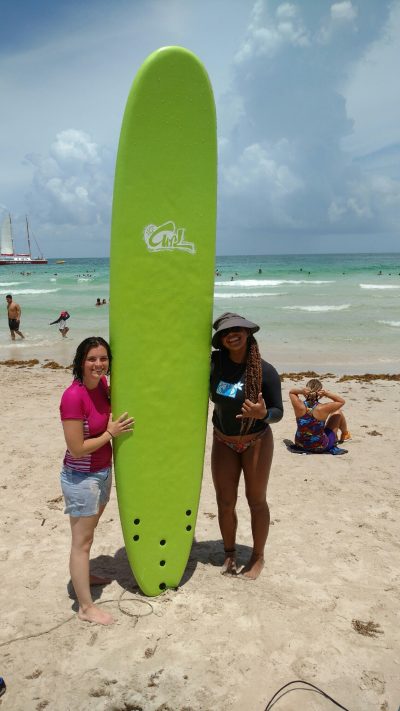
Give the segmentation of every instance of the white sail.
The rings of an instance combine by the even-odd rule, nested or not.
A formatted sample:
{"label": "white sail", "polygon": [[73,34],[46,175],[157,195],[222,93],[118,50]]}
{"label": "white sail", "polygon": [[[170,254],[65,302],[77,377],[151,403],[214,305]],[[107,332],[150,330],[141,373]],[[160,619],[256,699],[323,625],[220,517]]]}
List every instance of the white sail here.
{"label": "white sail", "polygon": [[1,232],[1,255],[13,255],[14,253],[12,235],[11,222],[11,218],[9,214],[4,220],[2,225]]}

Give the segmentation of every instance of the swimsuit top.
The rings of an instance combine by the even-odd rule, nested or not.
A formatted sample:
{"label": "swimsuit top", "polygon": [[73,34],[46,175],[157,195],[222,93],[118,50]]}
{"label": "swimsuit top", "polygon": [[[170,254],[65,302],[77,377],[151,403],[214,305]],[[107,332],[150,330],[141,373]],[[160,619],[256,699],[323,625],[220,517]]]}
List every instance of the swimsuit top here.
{"label": "swimsuit top", "polygon": [[296,418],[297,425],[297,429],[295,437],[295,444],[304,448],[304,449],[317,451],[326,449],[329,443],[329,439],[325,431],[325,421],[317,420],[312,413],[318,402],[315,403],[312,407],[308,406],[307,400],[304,403],[307,409],[304,415]]}
{"label": "swimsuit top", "polygon": [[[245,381],[246,363],[235,363],[230,359],[225,349],[212,351],[211,360],[210,397],[214,404],[213,423],[218,430],[227,436],[240,435],[242,419],[236,419],[236,415],[241,413],[241,408],[245,399],[244,391]],[[267,417],[263,420],[254,420],[248,434],[262,431],[271,423],[275,423],[282,419],[283,409],[280,378],[274,367],[262,359],[262,383],[261,390],[268,412]]]}

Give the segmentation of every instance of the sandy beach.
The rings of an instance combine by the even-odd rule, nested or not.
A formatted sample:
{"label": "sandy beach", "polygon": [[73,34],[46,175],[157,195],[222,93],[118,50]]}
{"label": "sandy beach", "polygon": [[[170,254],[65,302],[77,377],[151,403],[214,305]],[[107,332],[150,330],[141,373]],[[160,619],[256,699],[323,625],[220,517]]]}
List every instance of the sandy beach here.
{"label": "sandy beach", "polygon": [[[195,541],[181,586],[156,598],[145,598],[137,588],[125,556],[115,493],[100,523],[93,549],[92,570],[113,577],[110,586],[93,588],[94,594],[116,616],[116,624],[107,628],[78,621],[68,570],[70,536],[68,518],[64,515],[58,476],[65,446],[57,411],[61,393],[71,380],[70,370],[43,368],[44,360],[31,367],[0,365],[2,389],[1,564],[0,672],[8,687],[0,702],[1,711],[186,711],[262,711],[275,692],[289,681],[302,678],[322,688],[350,711],[397,711],[400,700],[400,579],[398,437],[400,380],[362,378],[345,380],[330,376],[323,384],[346,397],[345,410],[353,437],[344,456],[291,454],[283,441],[294,437],[294,417],[287,397],[295,375],[283,379],[285,417],[274,427],[275,451],[268,496],[272,517],[265,570],[255,582],[219,575],[222,553],[210,467],[211,427],[208,432],[203,484]],[[275,705],[277,711],[321,710],[335,707],[320,695],[307,691],[293,691]],[[241,561],[249,555],[251,540],[249,514],[242,484],[238,506],[238,550]]]}

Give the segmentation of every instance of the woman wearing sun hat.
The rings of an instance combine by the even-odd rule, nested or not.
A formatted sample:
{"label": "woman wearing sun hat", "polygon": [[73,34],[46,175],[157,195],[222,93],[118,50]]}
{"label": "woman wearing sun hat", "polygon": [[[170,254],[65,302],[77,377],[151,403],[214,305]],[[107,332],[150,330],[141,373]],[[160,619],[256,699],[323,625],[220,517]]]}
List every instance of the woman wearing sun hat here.
{"label": "woman wearing sun hat", "polygon": [[273,453],[273,438],[270,424],[277,422],[283,417],[281,385],[278,373],[272,365],[261,359],[257,342],[253,334],[259,330],[259,326],[237,314],[228,312],[217,318],[213,325],[215,332],[212,339],[213,348],[210,387],[210,397],[214,404],[213,421],[212,472],[218,507],[219,523],[224,545],[225,558],[221,573],[238,573],[236,561],[236,532],[237,526],[236,505],[240,475],[243,470],[247,500],[250,507],[253,548],[251,558],[240,572],[251,580],[257,578],[264,566],[264,550],[269,528],[270,517],[266,494]]}

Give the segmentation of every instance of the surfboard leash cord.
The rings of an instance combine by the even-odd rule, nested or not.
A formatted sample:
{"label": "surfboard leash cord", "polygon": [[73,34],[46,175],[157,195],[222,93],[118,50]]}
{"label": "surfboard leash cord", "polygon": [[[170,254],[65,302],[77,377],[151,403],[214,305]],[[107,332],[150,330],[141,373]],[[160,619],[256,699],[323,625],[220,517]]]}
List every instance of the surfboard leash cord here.
{"label": "surfboard leash cord", "polygon": [[[264,711],[270,711],[275,704],[285,695],[293,691],[299,690],[306,691],[313,691],[323,696],[329,700],[338,707],[344,711],[351,711],[347,708],[342,705],[328,694],[317,686],[309,682],[302,680],[296,680],[289,682],[280,688],[272,697],[267,704]],[[292,688],[287,688],[294,684],[301,684],[306,686],[306,688],[302,687]]]}
{"label": "surfboard leash cord", "polygon": [[[96,602],[96,605],[102,605],[107,603],[116,602],[121,613],[135,619],[134,627],[135,627],[140,617],[144,617],[154,613],[154,607],[149,601],[138,597],[127,598],[124,602],[136,602],[147,605],[150,609],[150,611],[144,614],[137,614],[128,611],[121,606],[122,599],[127,590],[123,589],[118,598],[114,598],[103,600]],[[78,616],[75,613],[67,618],[48,629],[43,631],[10,639],[0,643],[0,648],[16,642],[36,638],[48,634],[74,619]]]}

